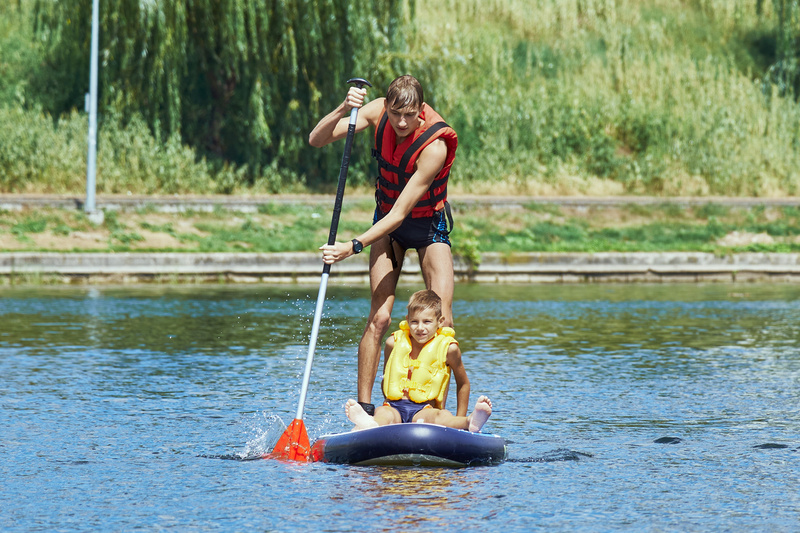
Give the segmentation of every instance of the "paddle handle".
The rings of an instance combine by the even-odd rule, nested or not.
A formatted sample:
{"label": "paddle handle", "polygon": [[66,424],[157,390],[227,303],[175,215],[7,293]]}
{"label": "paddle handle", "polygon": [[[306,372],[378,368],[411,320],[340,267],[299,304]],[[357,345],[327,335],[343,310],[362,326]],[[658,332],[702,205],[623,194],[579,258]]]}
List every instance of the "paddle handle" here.
{"label": "paddle handle", "polygon": [[[339,176],[328,240],[326,244],[331,245],[335,244],[340,216],[342,207],[343,199],[353,142],[355,134],[358,112],[358,108],[352,108],[350,114],[348,128]],[[352,78],[346,83],[353,84],[360,89],[366,86],[373,87],[368,81],[362,78]],[[323,274],[330,274],[331,264],[325,264],[323,268]]]}
{"label": "paddle handle", "polygon": [[[295,418],[302,419],[316,344],[317,342],[331,264],[326,263],[323,269],[313,321],[300,397]],[[328,246],[335,243],[342,206],[347,174],[355,131],[358,113],[358,108],[351,109],[343,156],[341,165],[328,240]],[[355,78],[348,80],[347,84],[354,84],[359,88],[366,86],[373,87],[368,81],[362,78]]]}

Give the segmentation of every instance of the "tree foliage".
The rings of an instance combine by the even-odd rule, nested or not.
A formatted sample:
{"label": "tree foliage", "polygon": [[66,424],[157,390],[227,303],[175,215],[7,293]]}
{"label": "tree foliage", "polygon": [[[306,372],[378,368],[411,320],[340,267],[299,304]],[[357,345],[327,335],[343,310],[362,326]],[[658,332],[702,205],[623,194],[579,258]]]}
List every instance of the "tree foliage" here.
{"label": "tree foliage", "polygon": [[[100,111],[127,120],[141,113],[157,138],[166,139],[177,135],[209,158],[247,166],[250,177],[283,168],[308,177],[311,183],[321,180],[321,172],[336,166],[336,153],[308,148],[307,135],[317,120],[341,101],[347,91],[345,81],[353,76],[367,77],[379,91],[404,68],[405,28],[413,15],[413,0],[154,0],[100,0]],[[57,116],[72,108],[82,108],[87,85],[92,0],[35,0],[36,33],[47,45],[48,75],[42,86],[48,111]]]}
{"label": "tree foliage", "polygon": [[[777,36],[776,49],[776,62],[770,70],[771,80],[777,83],[782,92],[794,94],[795,98],[800,98],[800,0],[773,0],[774,9],[777,16],[776,29]],[[758,0],[759,10],[763,0]]]}

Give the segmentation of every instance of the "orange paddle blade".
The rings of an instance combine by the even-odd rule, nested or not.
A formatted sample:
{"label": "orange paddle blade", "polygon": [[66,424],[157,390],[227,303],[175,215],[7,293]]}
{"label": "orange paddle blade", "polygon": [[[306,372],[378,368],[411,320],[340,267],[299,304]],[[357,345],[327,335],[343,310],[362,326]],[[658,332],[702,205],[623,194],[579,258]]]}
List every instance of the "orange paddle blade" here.
{"label": "orange paddle blade", "polygon": [[294,419],[287,428],[278,441],[272,452],[268,457],[278,459],[298,461],[304,462],[309,460],[310,445],[306,429],[302,419]]}

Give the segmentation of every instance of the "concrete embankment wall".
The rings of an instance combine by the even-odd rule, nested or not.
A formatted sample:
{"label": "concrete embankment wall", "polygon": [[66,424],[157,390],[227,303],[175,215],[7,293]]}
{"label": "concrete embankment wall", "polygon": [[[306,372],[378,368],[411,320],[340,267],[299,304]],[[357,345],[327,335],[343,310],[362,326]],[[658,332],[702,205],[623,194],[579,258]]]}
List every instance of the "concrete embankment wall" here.
{"label": "concrete embankment wall", "polygon": [[[800,282],[800,254],[748,253],[720,256],[708,253],[548,253],[482,254],[478,265],[455,259],[456,282],[501,283],[634,282],[761,281]],[[320,279],[322,263],[318,253],[58,253],[11,252],[0,254],[0,283],[50,282],[58,283],[221,282],[290,283],[315,283]],[[347,282],[368,284],[368,256],[364,254],[334,265],[330,277]],[[417,255],[409,251],[405,260],[401,282],[422,282]]]}

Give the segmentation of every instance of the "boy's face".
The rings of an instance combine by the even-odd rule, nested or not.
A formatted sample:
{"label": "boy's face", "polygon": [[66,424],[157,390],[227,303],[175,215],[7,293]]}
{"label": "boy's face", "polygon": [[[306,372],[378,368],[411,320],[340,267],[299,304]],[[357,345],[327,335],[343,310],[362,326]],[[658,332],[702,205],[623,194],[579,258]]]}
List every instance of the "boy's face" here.
{"label": "boy's face", "polygon": [[405,139],[419,127],[419,117],[421,109],[409,107],[398,109],[387,108],[388,120],[395,132],[399,140]]}
{"label": "boy's face", "polygon": [[443,325],[444,317],[442,316],[437,317],[435,312],[429,308],[409,315],[407,321],[408,322],[412,339],[420,344],[424,344],[431,340],[436,334],[437,330]]}

